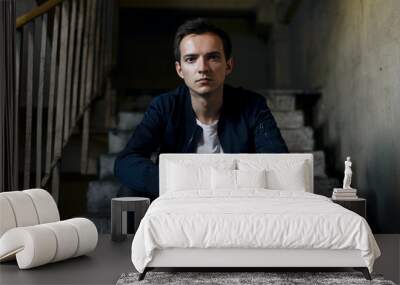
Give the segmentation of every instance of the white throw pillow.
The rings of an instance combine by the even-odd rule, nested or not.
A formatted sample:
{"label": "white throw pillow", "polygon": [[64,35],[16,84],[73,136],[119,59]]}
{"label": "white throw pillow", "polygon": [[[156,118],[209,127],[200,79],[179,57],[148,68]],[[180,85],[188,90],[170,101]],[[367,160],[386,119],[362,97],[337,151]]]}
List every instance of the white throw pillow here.
{"label": "white throw pillow", "polygon": [[212,168],[211,171],[211,185],[212,183],[211,189],[214,190],[229,190],[231,191],[236,189],[236,170],[224,170]]}
{"label": "white throw pillow", "polygon": [[274,190],[306,191],[307,187],[307,178],[306,180],[307,170],[305,161],[287,160],[279,160],[245,159],[239,159],[238,162],[238,170],[259,170],[266,169],[267,177],[267,186],[266,188]]}
{"label": "white throw pillow", "polygon": [[236,170],[237,180],[236,178],[238,188],[267,188],[267,173],[265,169],[261,169],[263,170]]}
{"label": "white throw pillow", "polygon": [[266,177],[266,173],[265,169],[259,170],[224,170],[212,168],[211,171],[211,180],[212,186],[210,187],[214,190],[228,190],[232,191],[235,190],[239,190],[242,188],[266,188],[267,184]]}
{"label": "white throw pillow", "polygon": [[205,189],[210,188],[210,184],[208,179],[210,168],[208,167],[186,167],[180,164],[170,163],[168,171],[170,175],[169,174],[168,181],[168,189],[172,191],[180,191],[196,189]]}
{"label": "white throw pillow", "polygon": [[168,162],[168,168],[167,187],[168,191],[202,190],[211,190],[211,168],[220,169],[225,169],[227,170],[235,168],[235,161],[231,160],[227,161],[220,160],[213,162],[209,164],[204,163],[200,164],[197,162],[193,162],[190,160],[173,161]]}

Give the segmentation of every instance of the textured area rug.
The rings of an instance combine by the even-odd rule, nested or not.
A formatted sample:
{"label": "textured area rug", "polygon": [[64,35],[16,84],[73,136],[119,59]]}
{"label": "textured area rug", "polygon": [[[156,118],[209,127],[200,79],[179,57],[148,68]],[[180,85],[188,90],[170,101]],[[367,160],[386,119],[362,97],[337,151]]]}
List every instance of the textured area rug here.
{"label": "textured area rug", "polygon": [[364,284],[395,285],[393,281],[384,280],[381,275],[372,275],[373,281],[366,280],[361,272],[148,272],[144,280],[138,281],[139,273],[132,273],[122,274],[116,284],[119,285],[139,285],[154,284],[161,285],[166,284],[175,285],[198,284],[229,285],[266,284],[270,285],[315,284],[342,285],[349,284]]}

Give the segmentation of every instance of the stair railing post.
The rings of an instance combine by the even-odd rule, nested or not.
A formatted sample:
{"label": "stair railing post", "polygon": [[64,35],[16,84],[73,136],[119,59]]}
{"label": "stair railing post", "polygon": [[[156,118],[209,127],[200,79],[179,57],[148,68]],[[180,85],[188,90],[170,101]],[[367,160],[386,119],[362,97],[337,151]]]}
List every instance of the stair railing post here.
{"label": "stair railing post", "polygon": [[15,9],[15,0],[10,0],[6,1],[0,1],[0,70],[0,135],[0,166],[1,170],[0,177],[0,192],[8,190],[15,190],[18,185],[18,159],[17,155],[18,149],[16,145],[18,141],[18,135],[16,125],[16,110],[18,110],[18,101],[17,97],[16,82],[19,70],[16,69],[16,33],[15,20],[16,22]]}
{"label": "stair railing post", "polygon": [[94,35],[94,45],[93,49],[94,54],[93,71],[93,84],[92,93],[93,97],[99,95],[100,90],[99,85],[100,81],[98,77],[99,75],[99,52],[101,47],[100,46],[100,38],[101,16],[101,10],[103,1],[97,1],[98,3],[96,9],[96,18],[95,16],[96,21]]}
{"label": "stair railing post", "polygon": [[72,84],[73,70],[74,55],[76,56],[74,52],[75,48],[76,28],[77,14],[76,10],[77,10],[77,0],[71,0],[70,17],[70,23],[68,41],[68,59],[67,63],[66,84],[65,98],[64,119],[64,127],[63,131],[64,133],[62,142],[62,147],[66,145],[71,131],[71,126],[73,126],[70,121],[71,114]]}
{"label": "stair railing post", "polygon": [[12,175],[12,168],[9,167],[10,153],[9,143],[7,138],[12,139],[10,130],[7,127],[8,116],[7,109],[13,96],[13,87],[10,83],[14,84],[13,80],[15,75],[13,71],[14,64],[8,60],[9,49],[13,48],[14,42],[8,41],[8,36],[14,36],[14,31],[12,25],[12,21],[15,21],[15,1],[5,1],[0,3],[0,67],[2,69],[0,73],[0,149],[0,192],[5,191],[12,182],[8,180]]}
{"label": "stair railing post", "polygon": [[24,189],[28,189],[30,184],[31,162],[32,150],[32,126],[33,98],[33,70],[34,48],[34,41],[33,36],[34,28],[33,21],[24,27],[27,33],[27,46],[26,53],[27,51],[26,66],[26,105],[25,143],[24,156],[24,183],[23,185]]}
{"label": "stair railing post", "polygon": [[58,51],[58,36],[59,32],[60,10],[60,6],[55,7],[53,24],[52,43],[51,48],[50,71],[49,93],[48,108],[47,128],[46,149],[46,161],[45,176],[42,180],[42,185],[46,184],[51,174],[52,164],[53,129],[54,111],[54,106],[56,90],[57,59]]}
{"label": "stair railing post", "polygon": [[89,42],[88,47],[87,76],[86,77],[85,96],[84,100],[85,104],[83,121],[82,139],[81,162],[81,173],[86,175],[88,168],[88,150],[89,136],[90,114],[90,103],[92,94],[93,78],[94,45],[95,19],[96,7],[97,1],[89,0],[89,2],[92,2],[91,9],[87,12],[90,13],[90,20],[88,38]]}
{"label": "stair railing post", "polygon": [[75,53],[73,86],[72,95],[71,125],[70,135],[72,134],[73,128],[77,121],[79,114],[80,107],[78,106],[80,85],[84,85],[83,76],[84,72],[83,63],[82,65],[83,60],[81,57],[84,49],[83,42],[84,33],[86,32],[84,28],[85,18],[85,7],[86,1],[82,0],[79,1],[78,16],[78,21],[76,37]]}
{"label": "stair railing post", "polygon": [[61,5],[61,18],[60,37],[59,60],[58,78],[57,85],[57,93],[56,116],[55,134],[54,147],[54,160],[57,164],[54,166],[52,178],[53,180],[52,187],[53,185],[52,192],[53,196],[56,202],[58,202],[59,192],[59,163],[57,163],[61,157],[63,137],[64,111],[66,81],[68,45],[69,21],[69,1],[64,1]]}
{"label": "stair railing post", "polygon": [[[84,116],[85,108],[85,101],[86,87],[88,79],[89,44],[90,40],[90,33],[91,15],[90,11],[92,11],[93,1],[89,0],[86,0],[85,11],[84,33],[83,40],[83,49],[81,75],[80,85],[79,100],[79,105],[78,116],[79,118]],[[85,154],[84,151],[84,138],[83,140],[84,132],[84,121],[82,124],[82,136],[81,157],[80,170],[81,174],[86,174],[86,162],[84,159]]]}
{"label": "stair railing post", "polygon": [[[15,93],[13,94],[14,102],[13,100],[14,105],[11,104],[9,110],[14,114],[13,119],[10,115],[10,117],[13,122],[12,124],[10,121],[10,125],[13,130],[13,135],[9,138],[13,138],[11,155],[12,154],[9,161],[13,161],[13,182],[10,188],[13,189],[18,189],[19,185],[19,107],[20,85],[20,68],[22,44],[23,33],[22,31],[17,33],[15,38],[16,48],[11,49],[16,52],[15,59]],[[15,31],[15,18],[13,21],[13,31]],[[9,43],[13,43],[15,41],[10,39]],[[11,55],[10,58],[14,58]],[[14,5],[14,11],[15,7]],[[14,12],[15,17],[15,11]]]}
{"label": "stair railing post", "polygon": [[46,53],[47,41],[48,15],[44,14],[42,17],[41,41],[40,48],[39,79],[38,94],[37,111],[36,142],[36,187],[39,188],[41,187],[42,165],[42,144],[43,112],[44,90],[44,79],[45,71]]}

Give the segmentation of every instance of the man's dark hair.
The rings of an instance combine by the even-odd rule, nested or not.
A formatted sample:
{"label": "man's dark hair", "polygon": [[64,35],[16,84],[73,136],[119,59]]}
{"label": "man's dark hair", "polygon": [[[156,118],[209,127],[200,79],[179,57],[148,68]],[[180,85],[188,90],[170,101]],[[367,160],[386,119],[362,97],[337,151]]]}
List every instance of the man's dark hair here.
{"label": "man's dark hair", "polygon": [[174,52],[175,60],[179,62],[181,57],[180,50],[180,43],[184,37],[190,34],[195,34],[199,35],[207,33],[212,33],[218,36],[222,41],[223,45],[224,53],[226,60],[230,59],[232,54],[232,45],[231,40],[229,36],[226,32],[212,24],[203,18],[199,18],[192,20],[190,20],[179,26],[175,35],[174,42]]}

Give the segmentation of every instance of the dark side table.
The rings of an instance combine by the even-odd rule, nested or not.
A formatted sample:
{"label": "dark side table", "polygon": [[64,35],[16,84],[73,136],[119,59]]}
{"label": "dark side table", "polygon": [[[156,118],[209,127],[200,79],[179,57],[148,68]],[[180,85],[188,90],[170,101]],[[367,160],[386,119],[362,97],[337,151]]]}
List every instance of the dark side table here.
{"label": "dark side table", "polygon": [[364,218],[366,219],[366,199],[362,198],[358,198],[356,199],[347,200],[343,199],[331,199],[333,202],[338,204],[358,214]]}
{"label": "dark side table", "polygon": [[111,201],[111,239],[114,241],[122,241],[126,239],[127,229],[127,217],[126,212],[134,212],[134,234],[139,226],[141,220],[144,216],[150,204],[150,199],[141,197],[122,197],[118,198],[113,198]]}

